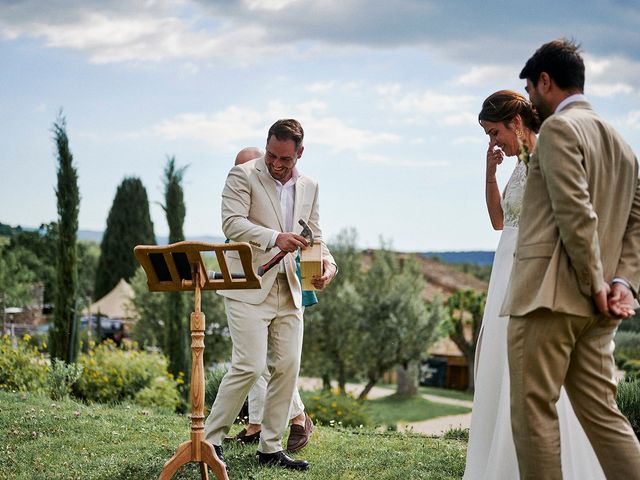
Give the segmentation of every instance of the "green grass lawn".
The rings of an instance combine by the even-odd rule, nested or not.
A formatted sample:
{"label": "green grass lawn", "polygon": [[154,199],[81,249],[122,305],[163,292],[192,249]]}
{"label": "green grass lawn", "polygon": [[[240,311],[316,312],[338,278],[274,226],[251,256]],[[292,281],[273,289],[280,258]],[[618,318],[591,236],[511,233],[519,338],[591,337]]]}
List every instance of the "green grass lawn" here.
{"label": "green grass lawn", "polygon": [[454,415],[468,413],[472,410],[465,407],[454,406],[436,403],[427,400],[418,396],[412,397],[404,397],[393,394],[389,396],[373,400],[367,402],[367,410],[376,424],[393,425],[399,422],[415,422],[448,415]]}
{"label": "green grass lawn", "polygon": [[465,391],[449,389],[440,388],[436,387],[429,387],[419,386],[419,393],[439,396],[449,398],[461,400],[473,401],[473,393],[469,393]]}
{"label": "green grass lawn", "polygon": [[[0,391],[0,478],[20,480],[119,479],[141,480],[158,478],[165,461],[172,456],[178,444],[188,439],[189,429],[187,417],[131,406],[84,405],[71,401],[53,402],[46,397]],[[303,473],[258,467],[254,459],[255,447],[230,446],[224,450],[229,463],[231,479],[281,479],[334,480],[372,478],[381,479],[460,479],[463,473],[466,443],[455,440],[436,439],[409,433],[379,433],[370,429],[350,429],[317,427],[310,444],[298,457],[308,459],[312,465],[310,471]],[[194,464],[180,470],[174,479],[200,479]]]}

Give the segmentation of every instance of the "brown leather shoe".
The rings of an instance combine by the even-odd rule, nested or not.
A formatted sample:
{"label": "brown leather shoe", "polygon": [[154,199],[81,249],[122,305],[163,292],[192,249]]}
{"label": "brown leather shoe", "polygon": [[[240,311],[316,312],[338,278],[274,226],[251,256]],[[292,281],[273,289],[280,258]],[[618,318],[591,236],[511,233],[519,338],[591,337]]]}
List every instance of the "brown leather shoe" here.
{"label": "brown leather shoe", "polygon": [[244,427],[237,435],[233,436],[225,437],[224,440],[226,442],[235,442],[239,443],[243,445],[253,444],[257,444],[259,441],[260,435],[259,431],[254,434],[247,435],[247,431]]}
{"label": "brown leather shoe", "polygon": [[290,428],[290,432],[287,443],[287,450],[292,453],[300,450],[306,446],[314,428],[313,422],[307,413],[305,412],[305,425],[303,426],[295,424],[291,424]]}

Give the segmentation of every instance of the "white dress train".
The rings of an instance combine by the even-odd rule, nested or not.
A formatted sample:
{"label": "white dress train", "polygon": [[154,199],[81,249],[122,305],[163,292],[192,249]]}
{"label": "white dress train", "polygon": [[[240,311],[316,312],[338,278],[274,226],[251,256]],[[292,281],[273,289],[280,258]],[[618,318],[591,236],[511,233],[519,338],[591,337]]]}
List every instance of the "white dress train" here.
{"label": "white dress train", "polygon": [[[502,203],[504,215],[504,228],[496,251],[491,275],[483,320],[476,353],[475,389],[464,480],[503,480],[519,479],[518,465],[511,428],[510,407],[510,386],[507,353],[507,333],[508,317],[498,316],[505,297],[511,270],[518,232],[518,223],[526,179],[526,167],[519,161],[505,188]],[[557,406],[560,426],[563,479],[584,480],[606,479],[592,448],[574,412],[563,387]]]}

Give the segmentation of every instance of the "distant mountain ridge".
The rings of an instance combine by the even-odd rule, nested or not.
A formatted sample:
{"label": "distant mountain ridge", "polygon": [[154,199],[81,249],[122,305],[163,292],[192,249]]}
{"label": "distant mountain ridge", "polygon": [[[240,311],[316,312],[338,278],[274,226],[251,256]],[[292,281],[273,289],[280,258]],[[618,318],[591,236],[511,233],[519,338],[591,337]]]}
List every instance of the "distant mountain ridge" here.
{"label": "distant mountain ridge", "polygon": [[[78,240],[92,241],[97,243],[101,243],[104,232],[88,230],[78,230]],[[186,239],[190,241],[196,241],[210,243],[224,243],[225,238],[221,236],[214,236],[203,235],[199,236],[188,236]],[[164,245],[168,244],[168,236],[156,236],[156,243],[159,245]]]}
{"label": "distant mountain ridge", "polygon": [[[10,237],[17,234],[21,231],[29,232],[38,230],[40,227],[30,227],[18,226],[14,227],[10,225],[0,222],[0,236],[5,236]],[[101,243],[104,232],[102,231],[84,230],[78,230],[77,236],[78,240],[95,242],[99,244]],[[209,243],[224,243],[225,239],[223,236],[203,235],[195,236],[187,237],[187,240],[204,242]],[[156,243],[159,245],[164,245],[168,243],[168,236],[156,236]]]}
{"label": "distant mountain ridge", "polygon": [[[430,258],[437,257],[443,262],[455,264],[469,263],[481,265],[492,265],[495,253],[492,251],[453,251],[437,252],[430,251],[426,252],[418,252],[419,255]],[[101,243],[104,232],[100,231],[86,230],[78,230],[78,240],[91,241]],[[4,235],[11,236],[20,230],[29,231],[37,230],[37,227],[14,227],[0,222],[0,235]],[[204,242],[209,243],[224,243],[225,239],[223,236],[207,235],[201,235],[199,236],[188,236],[187,240]],[[156,236],[156,243],[159,245],[164,245],[168,243],[168,236]]]}
{"label": "distant mountain ridge", "polygon": [[455,264],[470,263],[481,265],[492,265],[494,260],[495,252],[493,251],[451,251],[447,252],[420,252],[420,254],[426,257],[435,257],[440,258],[443,262]]}

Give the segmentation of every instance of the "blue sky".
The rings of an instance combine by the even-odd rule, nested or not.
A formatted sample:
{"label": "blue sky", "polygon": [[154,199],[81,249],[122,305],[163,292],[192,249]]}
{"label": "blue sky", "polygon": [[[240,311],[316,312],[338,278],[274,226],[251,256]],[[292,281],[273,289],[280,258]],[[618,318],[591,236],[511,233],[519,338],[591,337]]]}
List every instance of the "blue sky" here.
{"label": "blue sky", "polygon": [[[361,247],[377,247],[381,237],[403,251],[495,249],[499,234],[491,229],[484,203],[484,164],[488,140],[476,120],[482,100],[496,89],[509,88],[525,93],[518,74],[527,58],[544,42],[562,36],[576,38],[582,45],[587,65],[586,93],[596,109],[619,129],[636,152],[640,152],[640,10],[634,0],[526,2],[316,0],[140,1],[0,1],[0,115],[0,222],[33,227],[56,219],[56,164],[51,128],[60,108],[64,108],[81,191],[80,229],[103,230],[117,186],[125,176],[140,176],[148,191],[156,234],[165,235],[168,230],[162,209],[162,173],[168,154],[188,168],[185,176],[186,236],[220,235],[220,193],[236,152],[245,145],[264,147],[266,131],[276,118],[293,117],[301,121],[306,131],[305,152],[298,165],[303,172],[319,180],[321,189],[321,220],[328,239],[347,226],[357,228]],[[509,158],[498,172],[503,186],[516,160]]]}

